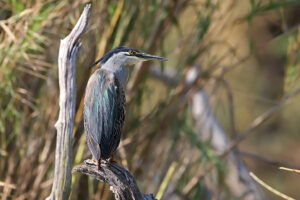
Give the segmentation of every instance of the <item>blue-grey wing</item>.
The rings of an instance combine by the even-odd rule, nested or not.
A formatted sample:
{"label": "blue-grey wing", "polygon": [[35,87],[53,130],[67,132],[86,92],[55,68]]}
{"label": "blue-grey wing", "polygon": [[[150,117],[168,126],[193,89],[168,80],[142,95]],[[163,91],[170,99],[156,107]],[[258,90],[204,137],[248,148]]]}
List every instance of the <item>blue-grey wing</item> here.
{"label": "blue-grey wing", "polygon": [[124,120],[125,112],[125,96],[122,88],[118,80],[112,73],[102,69],[95,72],[90,78],[86,89],[84,111],[84,123],[88,146],[92,153],[94,158],[98,160],[101,158],[106,159],[110,157],[112,153],[116,150],[119,144],[120,140],[121,132]]}

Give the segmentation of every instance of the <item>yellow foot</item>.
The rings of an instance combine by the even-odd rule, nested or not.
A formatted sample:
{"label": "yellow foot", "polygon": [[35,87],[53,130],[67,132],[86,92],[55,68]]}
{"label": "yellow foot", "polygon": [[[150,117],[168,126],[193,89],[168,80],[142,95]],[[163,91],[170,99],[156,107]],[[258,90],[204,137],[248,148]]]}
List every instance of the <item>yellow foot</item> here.
{"label": "yellow foot", "polygon": [[114,156],[113,154],[109,160],[109,163],[114,163],[112,162],[116,163],[117,163],[117,162],[114,157]]}

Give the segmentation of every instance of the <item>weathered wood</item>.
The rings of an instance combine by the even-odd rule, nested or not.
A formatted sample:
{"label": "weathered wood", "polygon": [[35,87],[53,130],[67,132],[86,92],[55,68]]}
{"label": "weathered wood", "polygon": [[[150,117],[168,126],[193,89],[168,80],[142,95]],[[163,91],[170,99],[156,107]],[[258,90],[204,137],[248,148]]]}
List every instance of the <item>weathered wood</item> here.
{"label": "weathered wood", "polygon": [[55,163],[54,176],[51,194],[47,198],[48,200],[61,199],[68,199],[69,197],[71,186],[71,181],[72,141],[72,137],[75,113],[76,93],[76,84],[75,80],[76,68],[76,58],[80,46],[79,39],[86,29],[87,28],[91,5],[90,4],[85,7],[81,16],[73,29],[69,35],[61,41],[59,51],[58,65],[59,85],[60,94],[59,103],[60,109],[58,121],[56,122],[55,126],[57,130],[57,137],[55,159]]}
{"label": "weathered wood", "polygon": [[82,165],[74,167],[74,171],[90,176],[96,179],[107,183],[111,185],[110,189],[114,194],[116,200],[155,200],[155,197],[151,194],[142,194],[139,189],[133,176],[126,169],[119,165],[115,163],[108,163],[104,161],[101,162],[101,167],[100,172],[97,168],[96,163],[91,160],[86,160]]}

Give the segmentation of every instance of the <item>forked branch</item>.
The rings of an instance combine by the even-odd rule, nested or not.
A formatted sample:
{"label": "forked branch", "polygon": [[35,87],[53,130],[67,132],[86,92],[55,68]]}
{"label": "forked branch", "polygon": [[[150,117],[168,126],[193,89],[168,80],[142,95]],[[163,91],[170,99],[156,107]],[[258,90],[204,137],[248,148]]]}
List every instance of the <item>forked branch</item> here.
{"label": "forked branch", "polygon": [[62,199],[68,199],[69,197],[71,186],[72,142],[72,137],[75,113],[76,97],[76,83],[75,79],[76,69],[76,61],[77,55],[80,45],[79,41],[80,37],[85,31],[87,28],[91,5],[89,4],[85,7],[81,16],[70,34],[61,41],[59,50],[58,63],[59,91],[60,90],[59,104],[60,108],[59,117],[55,125],[57,132],[54,175],[53,183],[51,193],[47,200]]}

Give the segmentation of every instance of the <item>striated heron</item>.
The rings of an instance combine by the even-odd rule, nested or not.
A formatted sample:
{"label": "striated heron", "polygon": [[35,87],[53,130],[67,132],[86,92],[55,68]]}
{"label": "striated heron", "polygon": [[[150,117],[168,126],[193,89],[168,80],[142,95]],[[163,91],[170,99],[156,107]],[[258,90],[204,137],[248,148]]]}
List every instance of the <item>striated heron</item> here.
{"label": "striated heron", "polygon": [[111,159],[120,142],[121,133],[124,121],[125,115],[126,100],[125,93],[126,84],[128,77],[128,66],[131,66],[141,61],[154,60],[167,60],[167,59],[160,57],[143,53],[138,50],[126,47],[117,47],[107,53],[100,59],[94,63],[91,68],[101,62],[101,68],[96,70],[91,76],[87,84],[84,102],[84,126],[88,145],[93,157],[97,161],[98,171],[100,168],[100,163],[101,159],[106,160]]}

